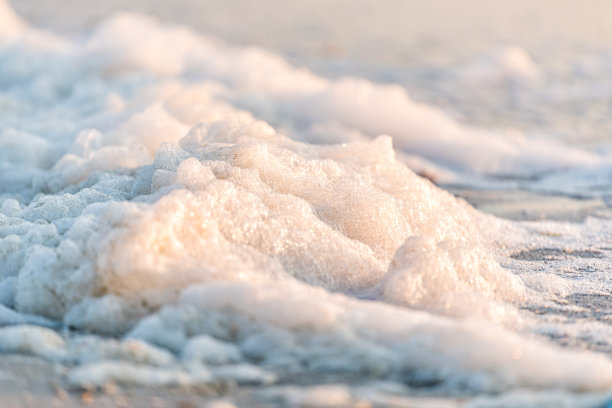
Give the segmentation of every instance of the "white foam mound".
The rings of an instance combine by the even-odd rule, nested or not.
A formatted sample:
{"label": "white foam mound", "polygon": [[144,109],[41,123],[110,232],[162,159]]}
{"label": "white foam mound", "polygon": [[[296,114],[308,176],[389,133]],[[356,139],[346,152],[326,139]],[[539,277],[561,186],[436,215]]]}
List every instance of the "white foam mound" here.
{"label": "white foam mound", "polygon": [[53,358],[61,357],[63,353],[64,341],[54,330],[41,327],[29,325],[15,325],[17,326],[4,327],[0,328],[0,351],[6,352],[38,355]]}
{"label": "white foam mound", "polygon": [[[417,153],[451,168],[489,173],[523,173],[602,162],[599,156],[560,144],[524,137],[520,138],[464,126],[434,107],[412,101],[404,89],[394,85],[376,85],[361,79],[344,79],[329,81],[302,69],[295,69],[276,56],[258,49],[236,50],[207,41],[184,28],[160,26],[155,20],[136,15],[122,14],[103,23],[90,38],[83,50],[86,65],[94,64],[97,69],[109,74],[114,74],[143,70],[165,77],[172,76],[205,74],[207,78],[227,84],[231,87],[221,92],[228,99],[240,106],[247,107],[263,119],[273,122],[281,122],[296,131],[295,136],[304,139],[311,138],[320,126],[339,125],[343,131],[314,136],[319,141],[327,143],[343,142],[356,137],[374,138],[380,134],[392,134],[395,146],[408,153]],[[495,71],[504,78],[536,78],[540,73],[522,48],[510,47],[499,54],[485,71]]]}
{"label": "white foam mound", "polygon": [[487,315],[492,319],[497,311],[487,303],[483,311],[481,299],[496,299],[515,302],[520,300],[524,290],[522,282],[514,276],[506,273],[500,273],[499,267],[491,255],[484,249],[460,242],[447,240],[437,243],[429,237],[411,237],[397,251],[381,284],[385,299],[401,305],[422,306],[448,314],[465,315]]}
{"label": "white foam mound", "polygon": [[[517,300],[524,291],[516,277],[500,268],[483,247],[479,222],[482,216],[395,161],[389,138],[381,138],[369,143],[320,147],[297,143],[275,133],[273,129],[259,122],[216,123],[208,131],[200,126],[198,139],[192,134],[181,141],[182,147],[166,143],[157,150],[153,165],[144,167],[127,183],[142,193],[136,202],[106,202],[87,208],[88,204],[99,200],[102,193],[93,188],[36,202],[22,212],[32,222],[40,217],[51,223],[76,215],[73,225],[61,237],[51,229],[57,247],[38,246],[24,254],[16,286],[16,303],[19,310],[60,318],[67,313],[84,321],[70,323],[86,326],[88,313],[82,313],[83,303],[104,293],[126,299],[146,299],[149,309],[169,301],[188,285],[223,280],[237,280],[257,283],[293,278],[334,291],[376,294],[379,281],[386,274],[392,259],[391,277],[381,298],[431,309],[450,302],[456,305],[468,299]],[[405,255],[407,244],[424,256],[418,261]],[[398,281],[421,283],[409,289]],[[85,209],[85,215],[70,214]],[[72,313],[73,306],[82,312]]]}
{"label": "white foam mound", "polygon": [[471,82],[483,84],[494,84],[498,85],[511,84],[531,84],[536,83],[542,80],[543,75],[540,69],[527,52],[523,48],[516,46],[510,46],[499,51],[490,56],[471,63],[461,69],[461,75],[464,80]]}
{"label": "white foam mound", "polygon": [[177,386],[186,386],[206,384],[211,381],[211,376],[205,369],[201,369],[196,375],[191,375],[180,369],[176,368],[163,368],[152,370],[149,366],[123,362],[109,361],[81,366],[75,369],[69,374],[68,380],[71,385],[86,388],[90,388],[101,387],[108,384],[117,383],[123,385],[136,385],[152,387]]}
{"label": "white foam mound", "polygon": [[[244,356],[253,358],[279,370],[301,368],[305,363],[311,370],[335,373],[356,373],[381,377],[392,376],[414,385],[421,385],[442,382],[448,386],[481,390],[496,390],[519,386],[540,387],[562,387],[575,390],[608,389],[612,380],[612,368],[605,358],[584,352],[570,352],[543,345],[485,322],[453,320],[377,302],[364,302],[294,283],[262,288],[242,283],[222,283],[189,288],[181,296],[180,307],[167,308],[157,316],[160,327],[188,334],[209,333],[221,338],[237,339]],[[157,333],[138,326],[133,333],[155,343]]]}
{"label": "white foam mound", "polygon": [[[204,384],[217,379],[250,384],[267,384],[286,373],[352,374],[482,390],[521,386],[601,389],[611,385],[610,362],[587,353],[565,352],[524,338],[494,323],[520,326],[516,307],[531,295],[517,276],[497,263],[491,242],[502,239],[502,222],[482,214],[417,175],[396,158],[393,143],[406,151],[472,170],[492,171],[537,165],[581,163],[594,158],[556,145],[543,150],[537,142],[517,142],[492,133],[464,128],[434,108],[412,102],[402,88],[378,86],[362,80],[329,81],[289,65],[281,59],[256,49],[240,50],[209,42],[187,29],[163,26],[148,17],[124,14],[110,19],[77,40],[64,39],[61,47],[40,47],[38,40],[0,48],[0,276],[0,300],[22,314],[3,313],[7,323],[37,323],[31,315],[44,316],[83,331],[126,337],[121,343],[83,337],[65,347],[50,329],[25,327],[0,329],[0,349],[52,355],[57,349],[63,361],[81,365],[70,373],[71,384],[97,386],[110,381],[151,385]],[[258,118],[266,118],[287,127],[289,136]],[[307,143],[315,132],[324,144]],[[0,13],[10,23],[11,11]]]}

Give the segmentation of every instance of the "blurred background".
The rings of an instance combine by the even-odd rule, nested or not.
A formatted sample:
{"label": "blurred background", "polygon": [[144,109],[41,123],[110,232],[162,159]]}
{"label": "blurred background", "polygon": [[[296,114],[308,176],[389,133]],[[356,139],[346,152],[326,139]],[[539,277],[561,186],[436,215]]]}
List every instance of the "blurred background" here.
{"label": "blurred background", "polygon": [[264,0],[255,2],[244,0],[108,0],[93,2],[74,0],[11,0],[13,7],[29,22],[63,32],[76,32],[120,10],[138,11],[154,15],[164,21],[188,25],[202,33],[239,45],[260,46],[283,56],[293,64],[306,67],[326,77],[357,76],[384,83],[397,83],[406,87],[412,98],[438,106],[462,121],[486,127],[514,128],[583,143],[592,143],[606,139],[612,129],[608,117],[611,110],[612,68],[612,24],[608,24],[612,11],[612,2],[605,0],[515,0],[511,1],[459,0],[336,0],[332,2],[321,0]]}

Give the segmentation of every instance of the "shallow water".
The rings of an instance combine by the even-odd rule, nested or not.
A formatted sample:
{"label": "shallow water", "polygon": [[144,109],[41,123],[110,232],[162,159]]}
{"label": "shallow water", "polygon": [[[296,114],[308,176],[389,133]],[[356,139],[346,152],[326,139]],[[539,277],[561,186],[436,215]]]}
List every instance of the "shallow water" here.
{"label": "shallow water", "polygon": [[[369,9],[333,6],[303,9],[281,6],[283,39],[273,35],[278,25],[261,26],[270,2],[256,8],[238,25],[231,11],[248,4],[232,1],[210,13],[187,13],[160,3],[129,4],[141,12],[106,15],[117,6],[110,2],[94,7],[57,7],[26,1],[14,5],[32,24],[24,22],[5,2],[0,2],[0,309],[0,350],[31,353],[68,367],[65,380],[73,386],[101,386],[109,382],[154,386],[219,384],[266,385],[256,397],[271,405],[359,405],[364,399],[377,405],[412,404],[424,395],[451,406],[559,406],[591,406],[603,402],[612,385],[609,268],[612,260],[611,181],[606,113],[607,44],[574,26],[566,45],[550,44],[574,6],[562,3],[556,24],[512,38],[522,49],[497,38],[523,21],[506,9],[467,32],[459,22],[437,29],[448,18],[407,27],[392,19],[394,29],[414,30],[422,37],[402,36],[375,23],[398,4]],[[372,11],[372,31],[355,33],[350,21],[365,10]],[[232,45],[202,34],[206,32],[240,43],[257,43],[284,55],[288,60],[265,49]],[[406,1],[399,10],[440,16]],[[319,49],[322,34],[343,45]],[[435,34],[442,45],[437,47],[415,40]],[[463,34],[455,49],[442,39]],[[477,208],[447,192],[445,188],[471,201]],[[157,19],[142,15],[143,9],[161,16]],[[588,46],[583,56],[575,54],[580,45]],[[206,3],[187,3],[186,7],[207,7]],[[488,27],[496,34],[478,38]],[[587,12],[578,21],[593,22]],[[387,37],[388,47],[375,46]]]}

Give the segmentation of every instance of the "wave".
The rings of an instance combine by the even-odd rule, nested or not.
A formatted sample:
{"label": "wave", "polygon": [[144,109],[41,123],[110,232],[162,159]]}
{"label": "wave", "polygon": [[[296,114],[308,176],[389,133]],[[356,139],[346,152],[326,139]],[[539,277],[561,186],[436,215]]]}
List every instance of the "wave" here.
{"label": "wave", "polygon": [[[443,388],[494,391],[515,387],[563,387],[572,390],[608,389],[612,381],[612,364],[594,353],[563,350],[520,333],[529,329],[518,307],[544,298],[533,275],[527,287],[514,271],[498,263],[504,256],[503,243],[534,236],[526,228],[485,215],[415,174],[405,163],[414,154],[445,168],[484,172],[593,163],[600,159],[587,152],[532,140],[519,140],[463,126],[435,108],[412,101],[401,87],[376,85],[361,79],[326,80],[262,50],[233,48],[204,38],[186,28],[166,26],[142,15],[120,14],[76,38],[58,37],[27,26],[1,0],[0,23],[0,122],[0,301],[23,314],[41,316],[79,330],[75,340],[65,341],[49,328],[25,326],[0,333],[0,343],[9,351],[34,337],[42,339],[29,351],[78,366],[70,379],[79,384],[127,377],[155,385],[178,376],[194,382],[248,373],[264,383],[288,373],[359,373],[368,378],[390,378],[418,386],[436,384]],[[203,357],[212,346],[232,351],[230,361],[251,365],[215,374]],[[107,336],[123,336],[125,342],[144,341],[143,355],[133,356]],[[104,343],[98,363],[88,366],[78,358],[79,350],[99,348]],[[145,369],[107,364],[117,356],[147,365]],[[200,359],[201,371],[184,371],[192,359]],[[86,332],[102,335],[86,342]]]}

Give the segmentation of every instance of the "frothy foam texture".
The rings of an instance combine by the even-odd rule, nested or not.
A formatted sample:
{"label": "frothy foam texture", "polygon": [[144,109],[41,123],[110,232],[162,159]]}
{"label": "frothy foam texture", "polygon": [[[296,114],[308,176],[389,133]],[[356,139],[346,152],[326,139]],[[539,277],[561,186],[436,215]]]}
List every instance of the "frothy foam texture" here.
{"label": "frothy foam texture", "polygon": [[[164,26],[145,16],[122,14],[108,20],[82,38],[42,41],[43,35],[19,22],[5,2],[0,0],[0,38],[7,42],[0,50],[0,129],[0,301],[7,306],[6,322],[50,327],[19,326],[0,330],[0,349],[35,353],[75,366],[70,383],[100,385],[110,381],[153,385],[200,384],[224,379],[246,384],[268,384],[287,373],[361,374],[366,377],[400,379],[411,384],[494,391],[514,387],[566,387],[572,390],[606,389],[612,382],[612,366],[608,360],[586,352],[563,351],[512,331],[529,331],[517,307],[558,293],[555,278],[528,277],[528,288],[516,274],[499,264],[505,232],[525,229],[482,214],[408,169],[391,145],[450,167],[481,171],[594,162],[598,157],[558,145],[547,146],[548,158],[541,156],[541,142],[515,139],[462,126],[434,108],[411,101],[403,89],[352,79],[328,81],[258,49],[235,49],[209,41],[184,28]],[[81,335],[67,343],[52,330],[54,322],[99,335],[124,336],[122,341]]]}

